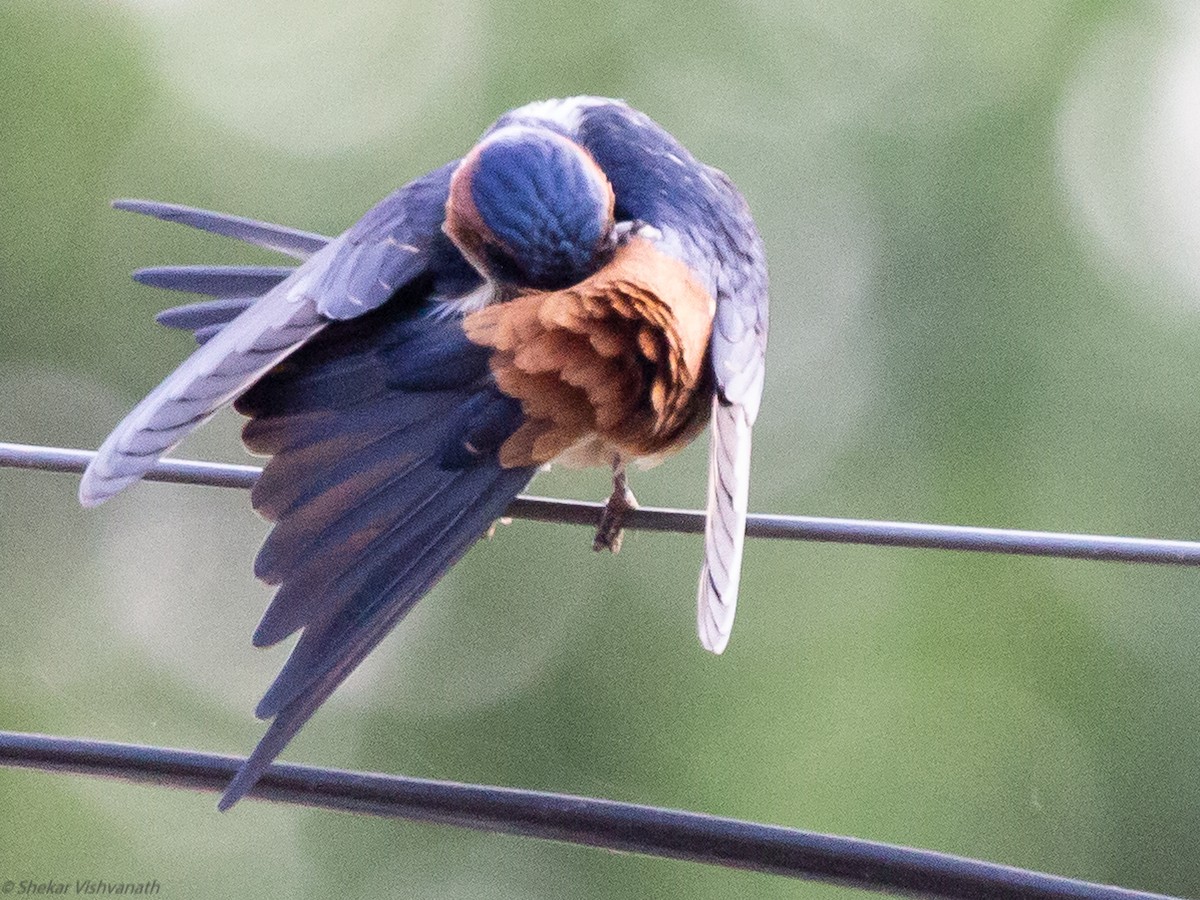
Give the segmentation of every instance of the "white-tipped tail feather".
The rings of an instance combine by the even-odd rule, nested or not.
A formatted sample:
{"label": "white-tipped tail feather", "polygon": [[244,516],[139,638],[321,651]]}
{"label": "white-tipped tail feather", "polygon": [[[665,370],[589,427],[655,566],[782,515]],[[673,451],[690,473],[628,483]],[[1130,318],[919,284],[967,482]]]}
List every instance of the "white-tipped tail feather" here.
{"label": "white-tipped tail feather", "polygon": [[139,480],[163,454],[178,445],[184,437],[240,394],[327,324],[328,320],[320,315],[308,289],[336,250],[337,241],[324,248],[212,337],[133,409],[103,443],[81,479],[78,498],[83,506],[96,506]]}
{"label": "white-tipped tail feather", "polygon": [[748,411],[742,404],[723,404],[719,397],[714,399],[711,423],[710,460],[704,560],[699,583],[697,620],[699,637],[704,648],[716,654],[722,653],[728,642],[735,614],[740,578],[748,501],[751,443],[751,424]]}

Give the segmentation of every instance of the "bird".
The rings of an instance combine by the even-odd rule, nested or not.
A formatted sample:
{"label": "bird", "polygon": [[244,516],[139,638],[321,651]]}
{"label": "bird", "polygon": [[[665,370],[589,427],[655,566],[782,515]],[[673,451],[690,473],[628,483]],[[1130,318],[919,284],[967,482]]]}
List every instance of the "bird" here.
{"label": "bird", "polygon": [[705,540],[697,598],[697,628],[703,647],[720,654],[728,643],[739,587],[748,502],[751,435],[762,397],[768,316],[765,249],[744,197],[724,173],[700,162],[660,125],[622,100],[580,96],[529,103],[498,118],[467,153],[388,195],[341,235],[332,237],[223,213],[149,200],[116,200],[113,206],[239,240],[291,256],[296,266],[158,266],[133,273],[138,283],[210,297],[160,312],[160,324],[193,332],[198,348],[122,420],[100,446],[79,483],[79,502],[94,507],[136,482],[184,437],[229,403],[247,418],[241,437],[249,451],[270,457],[251,493],[252,506],[273,525],[254,562],[255,575],[277,589],[252,638],[262,648],[301,632],[287,660],[254,712],[271,723],[221,797],[223,811],[247,794],[299,729],[417,602],[490,528],[539,470],[551,464],[610,467],[614,483],[592,546],[615,551],[620,547],[623,521],[635,504],[625,468],[656,464],[711,426]]}

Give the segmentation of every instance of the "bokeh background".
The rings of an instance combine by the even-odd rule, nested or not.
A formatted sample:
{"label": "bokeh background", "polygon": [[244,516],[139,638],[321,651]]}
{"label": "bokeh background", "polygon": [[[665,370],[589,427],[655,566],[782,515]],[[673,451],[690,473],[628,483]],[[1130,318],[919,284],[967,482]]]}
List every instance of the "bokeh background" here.
{"label": "bokeh background", "polygon": [[[743,187],[768,242],[773,284],[769,375],[755,451],[754,510],[1198,538],[1200,521],[1200,13],[1188,0],[1015,0],[1002,4],[916,0],[615,2],[267,0],[8,0],[0,5],[0,440],[90,447],[191,348],[188,336],[156,328],[151,314],[179,299],[128,282],[129,269],[157,263],[275,261],[229,242],[108,209],[110,198],[144,195],[336,233],[392,188],[463,152],[498,113],[533,99],[587,92],[628,98]],[[587,530],[516,522],[471,552],[284,753],[293,761],[591,794],[898,842],[1165,892],[1200,895],[1200,573],[1151,567],[768,542],[749,545],[738,626],[723,658],[703,654],[692,631],[697,538],[633,533],[618,558],[592,555]],[[0,723],[4,728],[247,753],[262,731],[250,712],[287,650],[254,651],[248,638],[270,595],[250,574],[264,528],[240,492],[146,484],[96,511],[78,509],[70,476],[0,470]],[[248,802],[221,816],[208,795],[0,770],[0,879],[159,880],[163,897],[851,897],[853,892],[671,862]],[[702,503],[706,448],[698,446],[634,482],[642,502],[695,507]],[[185,455],[242,460],[232,413],[188,442]],[[537,480],[537,492],[599,500],[609,490],[604,473],[552,473]]]}

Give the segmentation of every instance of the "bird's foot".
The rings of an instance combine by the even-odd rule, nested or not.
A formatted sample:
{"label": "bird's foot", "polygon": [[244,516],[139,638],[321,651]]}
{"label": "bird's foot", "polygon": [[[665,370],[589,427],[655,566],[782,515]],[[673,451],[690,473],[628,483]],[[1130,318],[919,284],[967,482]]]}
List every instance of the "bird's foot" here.
{"label": "bird's foot", "polygon": [[623,538],[623,525],[625,517],[629,512],[638,509],[637,499],[627,485],[623,468],[614,470],[613,491],[603,511],[593,544],[593,550],[597,552],[608,550],[613,553],[619,552]]}

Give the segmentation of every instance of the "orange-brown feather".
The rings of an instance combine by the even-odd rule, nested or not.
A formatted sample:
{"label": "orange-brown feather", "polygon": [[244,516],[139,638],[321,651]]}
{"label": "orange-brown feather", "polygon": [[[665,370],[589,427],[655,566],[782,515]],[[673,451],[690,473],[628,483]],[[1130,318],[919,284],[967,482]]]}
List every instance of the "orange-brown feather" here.
{"label": "orange-brown feather", "polygon": [[588,335],[588,339],[594,351],[605,357],[614,358],[619,356],[625,345],[621,338],[620,330],[605,322],[598,322]]}
{"label": "orange-brown feather", "polygon": [[469,340],[493,350],[490,364],[500,389],[521,401],[526,421],[500,449],[503,466],[541,465],[587,439],[611,459],[656,456],[681,447],[703,426],[708,409],[706,357],[715,301],[682,263],[660,252],[647,240],[636,238],[619,247],[612,261],[589,279],[564,290],[527,294],[466,315],[464,326]]}

